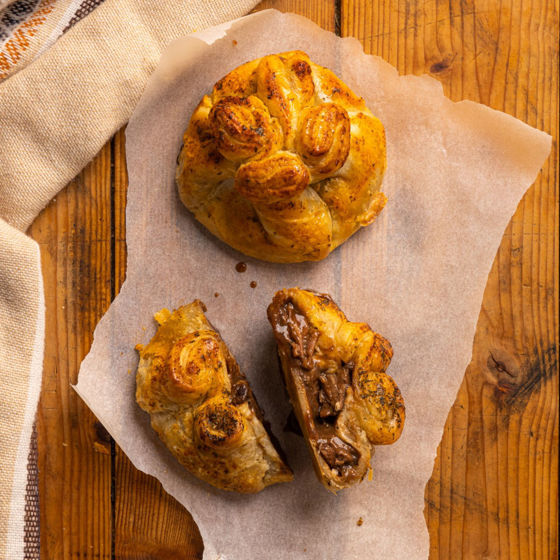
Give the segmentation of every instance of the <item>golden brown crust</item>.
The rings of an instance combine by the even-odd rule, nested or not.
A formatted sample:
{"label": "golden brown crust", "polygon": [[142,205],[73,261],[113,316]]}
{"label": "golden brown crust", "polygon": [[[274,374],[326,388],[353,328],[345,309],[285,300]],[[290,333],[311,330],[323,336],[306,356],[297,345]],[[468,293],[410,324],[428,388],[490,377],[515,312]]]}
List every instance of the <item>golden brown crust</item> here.
{"label": "golden brown crust", "polygon": [[237,408],[221,396],[217,396],[207,401],[196,409],[194,421],[195,434],[198,439],[203,445],[216,450],[221,451],[236,447],[241,443],[243,434],[246,429],[246,424],[243,416]]}
{"label": "golden brown crust", "polygon": [[[361,227],[371,224],[385,204],[387,199],[380,189],[386,163],[385,134],[381,122],[373,116],[361,98],[357,96],[331,71],[315,64],[300,50],[255,59],[237,68],[216,83],[210,96],[205,96],[195,111],[185,132],[176,175],[181,201],[212,233],[246,255],[274,262],[297,262],[322,259]],[[312,231],[314,221],[318,224],[316,233]],[[232,207],[237,210],[231,222]]]}
{"label": "golden brown crust", "polygon": [[300,130],[296,143],[297,149],[304,161],[311,171],[315,181],[331,176],[343,166],[348,156],[350,148],[350,119],[347,112],[339,105],[332,103],[323,103],[323,104],[307,108],[302,112]]}
{"label": "golden brown crust", "polygon": [[150,343],[143,347],[139,346],[140,360],[136,377],[137,384],[136,399],[141,408],[150,414],[152,426],[179,462],[193,474],[218,488],[245,493],[255,493],[269,485],[292,480],[294,475],[280,456],[263,424],[263,416],[245,377],[221,338],[205,317],[203,304],[198,300],[171,313],[164,309],[154,316],[160,325]]}
{"label": "golden brown crust", "polygon": [[240,166],[236,174],[234,185],[236,190],[245,198],[255,205],[269,205],[280,201],[294,198],[305,190],[309,183],[309,171],[298,156],[290,152],[283,151],[257,161],[251,161]]}
{"label": "golden brown crust", "polygon": [[282,144],[281,131],[277,122],[270,117],[266,107],[257,96],[241,97],[227,96],[214,104],[208,115],[209,127],[218,151],[226,158],[234,162],[242,162],[261,157],[277,150]]}
{"label": "golden brown crust", "polygon": [[334,492],[360,482],[368,472],[375,445],[394,443],[400,436],[404,425],[405,415],[404,401],[397,386],[391,377],[385,373],[393,354],[390,343],[366,324],[350,322],[329,296],[295,288],[277,292],[267,311],[276,338],[286,386],[303,434],[310,449],[318,478],[329,490]]}

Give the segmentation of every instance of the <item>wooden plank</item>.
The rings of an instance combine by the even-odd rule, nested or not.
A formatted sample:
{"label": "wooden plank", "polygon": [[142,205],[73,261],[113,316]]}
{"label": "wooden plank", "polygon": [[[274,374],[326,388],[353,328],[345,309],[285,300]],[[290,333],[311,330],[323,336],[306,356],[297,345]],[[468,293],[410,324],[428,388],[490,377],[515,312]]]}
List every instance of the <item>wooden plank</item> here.
{"label": "wooden plank", "polygon": [[[448,419],[427,492],[426,516],[431,538],[431,558],[554,558],[557,552],[557,525],[558,403],[557,398],[558,301],[557,252],[558,229],[557,142],[538,179],[524,197],[504,235],[488,281],[473,350],[473,359]],[[366,52],[378,54],[397,67],[400,73],[430,73],[441,81],[446,94],[453,100],[470,99],[506,112],[558,137],[558,25],[557,14],[544,2],[522,3],[470,1],[378,2],[342,0],[341,34],[355,36],[363,42]]]}
{"label": "wooden plank", "polygon": [[106,146],[95,159],[35,220],[28,233],[40,244],[46,301],[46,334],[42,393],[37,415],[41,540],[41,557],[58,560],[111,558],[111,454],[108,434],[69,385],[75,383],[80,362],[89,350],[95,325],[109,306],[111,299],[111,220],[110,216],[111,160],[110,146]]}
{"label": "wooden plank", "polygon": [[337,16],[337,11],[334,6],[338,3],[334,0],[262,0],[253,11],[254,12],[272,8],[284,12],[292,12],[306,17],[313,21],[324,29],[334,32],[337,30],[338,24],[336,20]]}

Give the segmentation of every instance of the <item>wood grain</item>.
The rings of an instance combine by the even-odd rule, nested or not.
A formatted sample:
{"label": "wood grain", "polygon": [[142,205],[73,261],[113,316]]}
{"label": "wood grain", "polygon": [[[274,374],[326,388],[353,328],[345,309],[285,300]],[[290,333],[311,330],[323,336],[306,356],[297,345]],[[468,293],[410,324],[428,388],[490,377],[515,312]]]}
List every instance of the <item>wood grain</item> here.
{"label": "wood grain", "polygon": [[[557,351],[558,347],[558,3],[543,1],[473,1],[265,0],[256,9],[273,8],[303,14],[327,29],[359,38],[367,52],[380,55],[403,73],[429,73],[440,80],[450,99],[472,99],[508,113],[554,136],[553,153],[519,206],[504,235],[488,281],[473,348],[473,358],[447,421],[431,479],[426,489],[426,518],[430,536],[431,559],[479,558],[548,559],[557,557],[558,387]],[[79,177],[68,186],[35,221],[29,232],[41,245],[47,307],[47,333],[43,386],[38,418],[41,516],[41,550],[43,558],[201,559],[203,543],[191,516],[151,478],[136,470],[70,388],[91,342],[93,328],[124,282],[126,266],[125,211],[127,182],[123,134],[121,130]]]}
{"label": "wood grain", "polygon": [[[557,554],[557,527],[558,401],[555,397],[558,387],[558,311],[557,243],[558,237],[558,157],[557,142],[536,183],[525,195],[505,233],[489,277],[473,347],[473,358],[445,427],[432,477],[426,491],[426,516],[431,539],[431,558],[555,558]],[[400,73],[430,73],[442,82],[445,93],[453,100],[470,99],[503,111],[547,132],[558,140],[558,15],[543,2],[527,4],[503,2],[374,2],[342,1],[342,34],[357,36],[367,52],[380,55],[397,67]]]}
{"label": "wood grain", "polygon": [[505,112],[549,133],[556,139],[552,153],[536,183],[525,195],[506,231],[488,280],[473,349],[473,358],[448,419],[432,477],[426,491],[426,516],[430,533],[431,558],[557,558],[558,401],[555,397],[558,387],[558,313],[557,241],[558,237],[558,42],[558,15],[543,2],[523,6],[504,2],[433,2],[415,3],[342,1],[342,35],[353,35],[362,41],[367,52],[378,54],[396,66],[400,73],[430,73],[441,81],[445,92],[452,100],[471,99]]}
{"label": "wood grain", "polygon": [[111,198],[111,147],[107,144],[94,160],[36,219],[29,232],[40,244],[46,300],[46,332],[43,383],[37,416],[41,540],[41,557],[48,559],[110,559],[112,530],[111,485],[112,458],[109,435],[69,385],[76,382],[79,365],[89,350],[94,327],[111,302]]}
{"label": "wood grain", "polygon": [[290,0],[262,0],[253,11],[254,12],[272,8],[284,12],[292,12],[306,17],[313,21],[318,25],[327,30],[334,32],[339,31],[340,22],[338,18],[340,10],[337,7],[337,2],[329,0],[322,1]]}

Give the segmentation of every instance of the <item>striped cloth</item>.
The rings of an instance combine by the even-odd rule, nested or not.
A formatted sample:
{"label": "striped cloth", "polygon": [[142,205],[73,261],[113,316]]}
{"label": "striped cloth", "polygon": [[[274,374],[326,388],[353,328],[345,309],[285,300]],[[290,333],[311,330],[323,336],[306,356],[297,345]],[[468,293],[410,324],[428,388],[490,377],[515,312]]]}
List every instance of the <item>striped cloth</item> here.
{"label": "striped cloth", "polygon": [[78,21],[88,14],[105,0],[0,0],[0,81],[21,69],[46,49],[53,44],[56,39]]}

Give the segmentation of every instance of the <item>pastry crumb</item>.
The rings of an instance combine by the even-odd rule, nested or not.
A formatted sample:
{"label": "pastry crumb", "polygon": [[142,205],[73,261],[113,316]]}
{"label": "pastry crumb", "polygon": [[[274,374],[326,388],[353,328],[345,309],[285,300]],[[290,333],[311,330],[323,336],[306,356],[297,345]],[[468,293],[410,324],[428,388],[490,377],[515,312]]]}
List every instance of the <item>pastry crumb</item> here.
{"label": "pastry crumb", "polygon": [[242,273],[246,271],[247,269],[247,264],[244,262],[238,262],[235,267],[235,268],[237,272]]}
{"label": "pastry crumb", "polygon": [[215,298],[219,297],[221,295],[217,292],[215,292],[214,295]]}
{"label": "pastry crumb", "polygon": [[[160,325],[164,323],[168,320],[171,315],[171,311],[166,308],[164,308],[154,314],[154,318],[156,322]],[[145,327],[142,328],[145,330]]]}
{"label": "pastry crumb", "polygon": [[357,524],[356,522],[357,526],[362,526],[363,524],[363,519],[364,518],[360,517],[357,522]]}
{"label": "pastry crumb", "polygon": [[232,45],[235,46],[238,44],[237,40],[232,40]]}
{"label": "pastry crumb", "polygon": [[257,282],[255,281],[251,281],[250,283],[250,287],[254,289],[255,288],[257,287]]}

